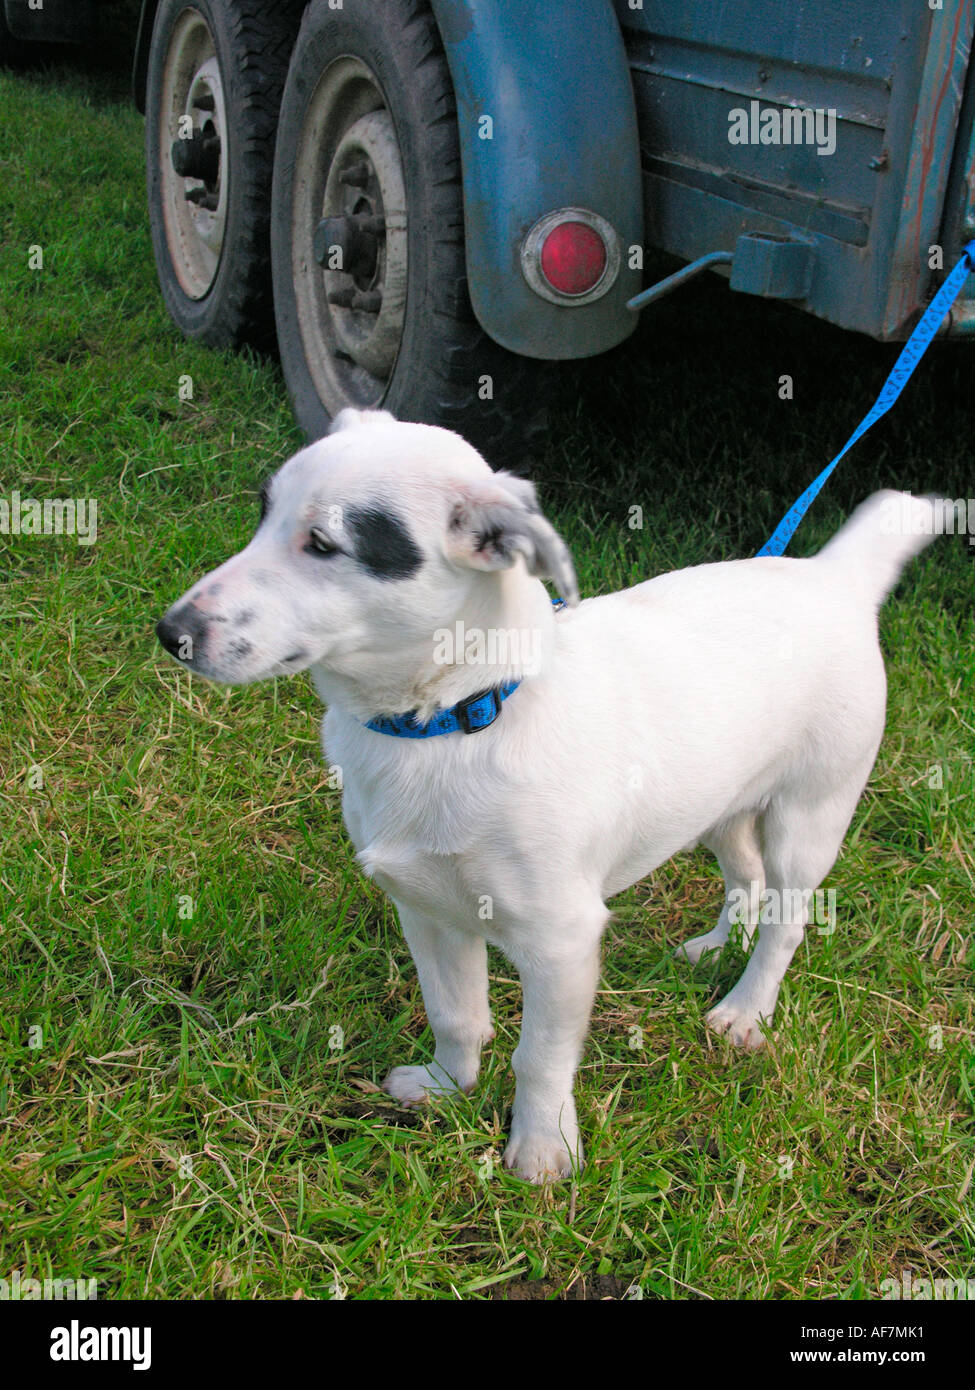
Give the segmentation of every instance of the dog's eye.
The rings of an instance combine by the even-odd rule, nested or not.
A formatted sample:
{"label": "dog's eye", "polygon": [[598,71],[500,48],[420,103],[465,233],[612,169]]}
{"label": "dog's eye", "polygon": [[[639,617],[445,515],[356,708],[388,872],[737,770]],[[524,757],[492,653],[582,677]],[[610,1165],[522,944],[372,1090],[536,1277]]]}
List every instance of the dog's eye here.
{"label": "dog's eye", "polygon": [[310,531],[308,541],[304,548],[307,551],[327,556],[338,553],[339,549],[323,531],[313,526]]}

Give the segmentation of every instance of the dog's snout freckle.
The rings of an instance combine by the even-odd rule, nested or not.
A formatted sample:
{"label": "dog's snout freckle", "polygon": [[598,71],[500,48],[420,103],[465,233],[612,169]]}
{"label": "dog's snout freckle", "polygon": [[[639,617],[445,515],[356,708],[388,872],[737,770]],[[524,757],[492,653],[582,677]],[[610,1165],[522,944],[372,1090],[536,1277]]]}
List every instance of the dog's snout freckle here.
{"label": "dog's snout freckle", "polygon": [[255,615],[253,609],[246,609],[241,612],[237,619],[237,626],[244,626],[250,623],[253,619]]}

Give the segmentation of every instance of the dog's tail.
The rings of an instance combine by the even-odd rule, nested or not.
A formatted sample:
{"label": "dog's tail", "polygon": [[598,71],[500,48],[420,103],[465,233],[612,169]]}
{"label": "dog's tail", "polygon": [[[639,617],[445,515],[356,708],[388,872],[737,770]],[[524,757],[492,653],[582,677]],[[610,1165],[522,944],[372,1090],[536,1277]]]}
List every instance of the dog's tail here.
{"label": "dog's tail", "polygon": [[884,490],[871,495],[853,513],[847,522],[815,557],[816,562],[843,570],[853,586],[867,591],[878,608],[895,585],[904,567],[944,529],[944,510],[952,505],[938,498]]}

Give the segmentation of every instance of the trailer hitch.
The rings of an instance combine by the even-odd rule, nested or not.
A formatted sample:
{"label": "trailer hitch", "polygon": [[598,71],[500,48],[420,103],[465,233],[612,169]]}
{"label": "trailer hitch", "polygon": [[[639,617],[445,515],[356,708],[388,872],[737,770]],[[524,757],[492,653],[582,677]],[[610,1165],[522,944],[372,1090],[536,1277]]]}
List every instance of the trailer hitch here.
{"label": "trailer hitch", "polygon": [[810,290],[814,266],[814,244],[810,242],[758,232],[739,235],[734,252],[716,251],[703,256],[645,290],[627,302],[627,309],[638,311],[661,298],[712,266],[726,264],[731,265],[730,290],[769,298],[792,300],[805,298]]}

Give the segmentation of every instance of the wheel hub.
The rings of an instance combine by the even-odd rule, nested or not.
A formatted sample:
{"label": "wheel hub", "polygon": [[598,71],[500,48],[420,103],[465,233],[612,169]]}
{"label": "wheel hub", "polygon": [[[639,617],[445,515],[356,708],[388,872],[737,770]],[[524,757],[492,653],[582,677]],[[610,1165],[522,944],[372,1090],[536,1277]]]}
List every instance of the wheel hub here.
{"label": "wheel hub", "polygon": [[221,143],[210,121],[204,128],[195,130],[189,139],[178,139],[172,144],[171,155],[174,170],[179,177],[203,180],[205,184],[215,187],[219,180]]}
{"label": "wheel hub", "polygon": [[370,111],[352,123],[339,140],[326,177],[321,217],[315,229],[313,253],[323,273],[325,301],[321,311],[329,316],[332,360],[363,369],[375,382],[372,391],[381,399],[398,353],[404,325],[407,281],[406,204],[398,142],[390,115],[385,109]]}
{"label": "wheel hub", "polygon": [[159,154],[165,226],[171,261],[181,288],[192,299],[202,299],[211,288],[220,262],[227,220],[227,125],[222,79],[212,36],[200,12],[187,8],[176,23],[167,55],[163,80]]}

